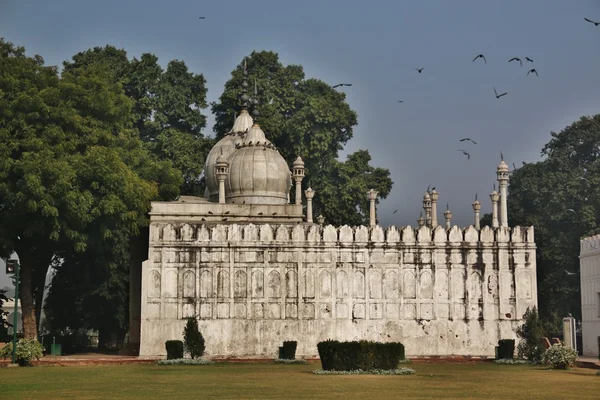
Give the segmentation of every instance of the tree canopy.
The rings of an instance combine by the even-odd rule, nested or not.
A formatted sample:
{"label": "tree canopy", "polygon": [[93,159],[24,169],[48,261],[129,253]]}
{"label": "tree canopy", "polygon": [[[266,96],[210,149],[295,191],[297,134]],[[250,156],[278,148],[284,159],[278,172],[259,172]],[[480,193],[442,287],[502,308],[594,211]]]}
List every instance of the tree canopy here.
{"label": "tree canopy", "polygon": [[581,238],[599,232],[600,220],[600,114],[593,117],[584,117],[557,133],[551,132],[552,139],[542,149],[543,161],[535,163],[528,163],[515,171],[511,177],[508,195],[509,225],[534,226],[536,235],[538,292],[540,314],[547,324],[553,325],[548,329],[559,329],[558,325],[564,316],[571,313],[579,319],[581,314],[580,303],[580,279],[578,274],[570,275],[579,272],[579,242]]}
{"label": "tree canopy", "polygon": [[[305,163],[306,172],[303,187],[312,187],[316,191],[314,206],[316,215],[322,212],[330,224],[360,224],[368,222],[368,202],[366,192],[371,188],[379,191],[379,199],[385,199],[390,192],[393,183],[388,169],[374,167],[369,164],[371,158],[367,150],[361,150],[348,156],[346,161],[338,161],[339,153],[353,136],[353,129],[357,122],[357,115],[346,102],[344,93],[334,90],[329,84],[314,78],[306,79],[301,65],[283,65],[274,51],[252,52],[246,59],[251,89],[256,86],[258,94],[259,104],[260,117],[258,121],[270,140],[279,150],[290,166],[297,156],[301,156]],[[235,112],[239,111],[243,77],[243,62],[232,71],[232,78],[226,82],[224,90],[218,102],[211,104],[216,119],[214,130],[218,139],[231,130]]]}
{"label": "tree canopy", "polygon": [[156,56],[149,53],[142,54],[140,59],[134,58],[129,60],[125,50],[109,46],[97,47],[74,55],[71,61],[64,61],[65,71],[93,65],[103,65],[110,73],[114,82],[118,82],[122,86],[125,93],[133,102],[132,113],[137,130],[146,147],[161,160],[171,160],[174,166],[181,171],[184,179],[181,189],[181,194],[202,196],[204,188],[201,179],[204,162],[212,143],[210,139],[204,137],[202,131],[206,124],[206,118],[200,110],[207,107],[206,98],[206,81],[203,75],[191,73],[183,61],[173,60],[168,63],[166,69],[160,66]]}

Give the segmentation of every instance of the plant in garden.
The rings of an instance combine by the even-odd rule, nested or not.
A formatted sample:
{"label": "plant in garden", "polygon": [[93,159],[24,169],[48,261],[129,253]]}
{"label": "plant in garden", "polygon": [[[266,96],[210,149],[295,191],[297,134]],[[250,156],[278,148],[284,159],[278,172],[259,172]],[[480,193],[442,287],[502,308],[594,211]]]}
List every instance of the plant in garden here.
{"label": "plant in garden", "polygon": [[[39,358],[43,356],[43,346],[35,339],[21,339],[17,342],[16,353],[16,360],[19,365],[24,366],[31,366],[31,361],[34,359],[39,360]],[[0,358],[6,359],[12,357],[13,345],[11,341],[0,350]]]}
{"label": "plant in garden", "polygon": [[555,344],[547,349],[544,353],[542,357],[542,363],[551,365],[555,369],[568,369],[574,363],[577,358],[577,352],[573,349],[560,344]]}
{"label": "plant in garden", "polygon": [[533,306],[533,310],[528,308],[523,316],[524,322],[522,326],[518,328],[517,333],[522,340],[517,347],[518,357],[527,359],[529,361],[535,363],[539,363],[544,353],[544,347],[542,343],[542,339],[544,336],[542,322],[539,318],[537,308]]}
{"label": "plant in garden", "polygon": [[203,337],[199,329],[197,319],[192,317],[193,318],[188,318],[186,326],[184,330],[184,345],[185,349],[190,355],[192,359],[200,358],[204,354],[205,348],[205,342]]}

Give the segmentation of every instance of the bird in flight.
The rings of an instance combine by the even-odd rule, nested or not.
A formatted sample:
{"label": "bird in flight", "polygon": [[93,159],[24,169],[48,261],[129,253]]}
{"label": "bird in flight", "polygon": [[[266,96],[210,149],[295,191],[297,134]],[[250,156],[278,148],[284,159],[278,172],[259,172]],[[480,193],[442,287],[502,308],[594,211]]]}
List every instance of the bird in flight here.
{"label": "bird in flight", "polygon": [[207,17],[201,17],[203,16],[199,17],[199,19],[205,19]]}
{"label": "bird in flight", "polygon": [[535,75],[539,77],[538,73],[537,73],[536,69],[532,69],[528,71],[527,76],[531,73],[535,73]]}
{"label": "bird in flight", "polygon": [[572,209],[568,208],[570,209],[565,210],[568,211],[569,211],[576,214],[576,211]]}
{"label": "bird in flight", "polygon": [[469,141],[473,143],[473,144],[477,144],[476,142],[471,139],[467,137],[468,138],[464,138],[460,140],[460,142]]}
{"label": "bird in flight", "polygon": [[400,101],[396,101],[399,103],[403,103],[405,101],[398,100]]}
{"label": "bird in flight", "polygon": [[526,61],[531,62],[533,62],[533,60],[528,57],[525,57]]}
{"label": "bird in flight", "polygon": [[514,162],[512,164],[514,169],[516,170],[517,168]]}
{"label": "bird in flight", "polygon": [[397,209],[392,213],[394,214],[399,210]]}
{"label": "bird in flight", "polygon": [[522,60],[520,58],[516,57],[515,57],[511,59],[507,62],[518,61],[519,61],[519,62],[522,67]]}
{"label": "bird in flight", "polygon": [[458,149],[458,151],[460,151],[465,155],[466,155],[469,160],[470,158],[470,154],[464,150],[462,149]]}
{"label": "bird in flight", "polygon": [[487,61],[484,55],[482,54],[480,54],[478,55],[474,58],[472,62],[476,61],[478,58],[482,58],[486,64],[487,62]]}
{"label": "bird in flight", "polygon": [[503,160],[504,162],[503,154],[504,153],[500,152],[502,162]]}
{"label": "bird in flight", "polygon": [[425,69],[423,68],[415,68],[413,69],[418,71],[418,73],[423,73],[421,72]]}
{"label": "bird in flight", "polygon": [[566,274],[571,276],[576,275],[577,275],[577,273],[571,272],[569,272],[569,271],[565,269],[566,270],[564,270]]}
{"label": "bird in flight", "polygon": [[496,90],[494,86],[494,90],[496,98],[498,99],[503,96],[507,94],[507,92],[503,93],[499,95]]}
{"label": "bird in flight", "polygon": [[334,88],[342,86],[352,86],[352,84],[340,83],[342,84],[338,84],[331,87]]}
{"label": "bird in flight", "polygon": [[600,22],[593,21],[589,19],[584,17],[584,21],[585,20],[588,22],[592,23],[596,26],[599,26],[600,24]]}

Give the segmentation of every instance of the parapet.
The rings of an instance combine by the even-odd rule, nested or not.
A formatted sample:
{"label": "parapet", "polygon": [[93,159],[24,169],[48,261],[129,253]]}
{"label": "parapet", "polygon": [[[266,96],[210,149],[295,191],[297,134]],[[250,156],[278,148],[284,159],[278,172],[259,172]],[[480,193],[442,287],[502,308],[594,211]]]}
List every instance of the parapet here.
{"label": "parapet", "polygon": [[580,240],[580,252],[585,252],[593,250],[600,248],[600,235],[596,235],[588,237],[587,237]]}
{"label": "parapet", "polygon": [[529,247],[535,247],[534,228],[517,226],[510,228],[506,227],[492,228],[485,226],[480,231],[471,226],[461,229],[457,225],[448,230],[440,226],[432,230],[425,226],[415,229],[410,226],[399,228],[392,226],[385,229],[379,226],[370,227],[364,226],[351,227],[347,226],[336,227],[331,225],[301,224],[294,225],[284,224],[191,224],[163,224],[154,222],[151,228],[151,242],[181,242],[276,242],[280,243],[293,242],[319,243],[343,246],[358,245],[390,246],[401,245],[435,246],[444,245],[457,246],[468,245],[473,246],[477,245],[490,246],[494,244],[518,244]]}

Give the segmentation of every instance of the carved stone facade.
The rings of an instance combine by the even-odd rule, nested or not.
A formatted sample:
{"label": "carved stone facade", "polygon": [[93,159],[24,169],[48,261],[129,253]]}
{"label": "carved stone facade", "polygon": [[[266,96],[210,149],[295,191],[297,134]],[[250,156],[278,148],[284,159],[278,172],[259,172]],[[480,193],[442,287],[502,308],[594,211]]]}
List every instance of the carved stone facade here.
{"label": "carved stone facade", "polygon": [[516,338],[515,332],[526,309],[537,305],[536,262],[533,228],[485,227],[479,231],[472,226],[462,230],[455,226],[451,229],[420,227],[416,232],[413,228],[349,227],[320,226],[316,224],[222,223],[184,223],[181,216],[164,217],[151,223],[149,256],[142,266],[141,321],[140,355],[165,355],[165,340],[181,339],[186,317],[197,317],[205,339],[209,356],[247,357],[252,356],[276,357],[278,348],[284,340],[297,340],[299,356],[317,356],[317,343],[325,339],[399,341],[405,344],[407,355],[458,355],[493,356],[498,339]]}
{"label": "carved stone facade", "polygon": [[582,319],[582,347],[584,356],[597,357],[600,353],[600,235],[590,237],[580,240],[580,272]]}

